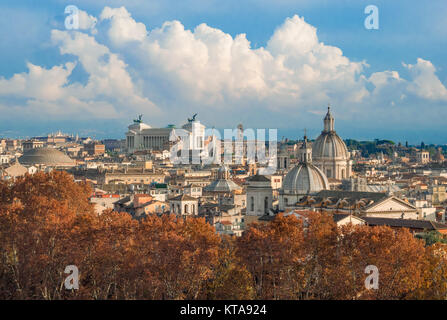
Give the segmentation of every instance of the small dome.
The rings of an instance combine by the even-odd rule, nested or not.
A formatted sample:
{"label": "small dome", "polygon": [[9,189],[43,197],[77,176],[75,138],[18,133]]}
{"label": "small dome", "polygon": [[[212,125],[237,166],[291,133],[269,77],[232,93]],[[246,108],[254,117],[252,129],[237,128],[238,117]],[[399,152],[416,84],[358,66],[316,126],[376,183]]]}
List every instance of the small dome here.
{"label": "small dome", "polygon": [[28,171],[27,168],[22,165],[17,161],[16,160],[15,164],[5,169],[4,172],[8,175],[6,176],[15,177],[21,176],[25,174],[29,172]]}
{"label": "small dome", "polygon": [[55,166],[74,166],[75,162],[69,157],[64,153],[56,149],[52,148],[48,148],[35,148],[28,151],[23,154],[19,159],[20,164],[29,165],[41,164]]}
{"label": "small dome", "polygon": [[230,173],[230,169],[225,164],[218,169],[217,175],[217,179],[207,186],[203,188],[203,191],[208,192],[217,192],[229,193],[233,191],[239,190],[243,189],[237,184],[229,179]]}
{"label": "small dome", "polygon": [[203,188],[203,191],[207,192],[211,192],[220,193],[218,192],[226,193],[230,193],[237,190],[241,190],[242,188],[234,182],[231,180],[219,179],[214,181],[209,185]]}
{"label": "small dome", "polygon": [[328,132],[324,132],[317,138],[313,144],[312,149],[313,159],[316,160],[327,158],[333,159],[348,160],[349,158],[349,154],[346,145],[342,139],[337,135],[335,131]]}
{"label": "small dome", "polygon": [[289,194],[306,194],[318,192],[322,190],[329,189],[329,183],[324,173],[318,168],[310,163],[301,163],[290,170],[284,179],[283,184],[283,188],[284,193]]}

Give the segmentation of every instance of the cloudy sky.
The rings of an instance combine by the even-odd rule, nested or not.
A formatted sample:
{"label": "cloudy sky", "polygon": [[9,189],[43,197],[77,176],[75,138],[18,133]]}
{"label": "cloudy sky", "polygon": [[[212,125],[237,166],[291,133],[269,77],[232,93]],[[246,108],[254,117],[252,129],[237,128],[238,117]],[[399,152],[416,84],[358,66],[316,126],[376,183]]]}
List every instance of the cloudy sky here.
{"label": "cloudy sky", "polygon": [[[418,1],[408,0],[365,1],[361,0],[192,0],[62,1],[0,0],[0,136],[34,136],[57,130],[100,138],[106,137],[123,138],[128,124],[142,112],[144,122],[156,127],[172,124],[180,125],[195,113],[206,126],[220,128],[234,128],[239,123],[252,128],[279,128],[279,134],[294,138],[302,135],[305,127],[313,139],[322,131],[322,120],[329,102],[333,107],[336,129],[343,138],[371,139],[386,138],[413,143],[447,143],[444,131],[447,115],[447,0]],[[379,10],[379,30],[367,30],[364,25],[366,5],[375,4]],[[67,30],[64,23],[67,16],[64,12],[66,5],[76,5],[79,9],[79,30]]]}

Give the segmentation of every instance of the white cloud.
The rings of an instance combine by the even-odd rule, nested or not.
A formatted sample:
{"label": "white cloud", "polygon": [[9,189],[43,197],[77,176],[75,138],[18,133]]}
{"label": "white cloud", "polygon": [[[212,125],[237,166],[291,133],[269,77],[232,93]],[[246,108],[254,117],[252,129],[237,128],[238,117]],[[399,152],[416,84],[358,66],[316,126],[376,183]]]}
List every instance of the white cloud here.
{"label": "white cloud", "polygon": [[88,13],[82,10],[79,10],[79,29],[84,30],[90,30],[94,35],[97,31],[95,28],[95,27],[97,23],[97,18],[88,14]]}
{"label": "white cloud", "polygon": [[436,70],[432,63],[418,57],[416,64],[412,65],[403,63],[404,67],[409,70],[409,79],[402,78],[397,71],[386,71],[373,73],[368,80],[368,81],[374,85],[373,96],[375,102],[382,101],[385,105],[387,100],[396,102],[405,100],[409,96],[411,96],[431,101],[447,101],[447,90],[440,80],[435,74]]}
{"label": "white cloud", "polygon": [[404,65],[409,71],[412,78],[412,81],[409,83],[407,88],[409,92],[413,93],[422,98],[432,100],[447,100],[447,90],[435,73],[436,69],[433,64],[429,61],[419,58],[418,57],[416,65],[410,65],[404,64]]}
{"label": "white cloud", "polygon": [[46,69],[28,62],[28,72],[24,73],[16,74],[10,79],[0,78],[0,95],[12,95],[21,97],[51,101],[59,99],[63,96],[63,87],[67,82],[67,78],[71,73],[76,63],[67,63],[62,66],[55,66],[50,69]]}
{"label": "white cloud", "polygon": [[400,77],[399,73],[396,71],[384,71],[382,72],[378,72],[374,73],[370,76],[369,81],[374,85],[376,89],[380,89],[389,85],[394,82],[397,83],[403,81]]}
{"label": "white cloud", "polygon": [[402,101],[405,97],[404,92],[406,92],[407,80],[401,78],[397,71],[388,71],[376,72],[369,77],[368,82],[372,84],[374,88],[371,93],[369,101],[372,106],[377,105],[382,106],[392,105],[392,106],[396,105],[396,101]]}
{"label": "white cloud", "polygon": [[13,96],[26,99],[24,110],[29,113],[47,114],[64,118],[69,118],[75,115],[79,117],[118,118],[124,116],[129,112],[134,113],[146,111],[156,114],[159,110],[157,106],[143,95],[134,83],[126,68],[127,64],[115,54],[111,53],[107,47],[98,43],[93,36],[81,32],[53,30],[51,36],[54,45],[58,46],[62,55],[68,54],[76,56],[79,64],[89,76],[86,85],[76,82],[70,83],[69,78],[77,63],[70,62],[60,66],[55,66],[49,69],[28,63],[28,72],[16,74],[9,79],[0,78],[0,96]]}
{"label": "white cloud", "polygon": [[146,26],[142,23],[138,23],[132,19],[130,14],[125,7],[115,8],[105,7],[102,12],[100,16],[100,20],[111,20],[111,24],[108,33],[109,38],[116,44],[122,45],[130,41],[141,41],[146,37],[147,33]]}
{"label": "white cloud", "polygon": [[[175,95],[187,104],[198,103],[208,105],[214,108],[226,104],[225,108],[243,106],[240,102],[262,103],[267,108],[274,106],[302,107],[308,103],[326,104],[328,100],[337,99],[342,96],[344,100],[359,102],[369,94],[364,86],[364,79],[359,76],[365,63],[352,62],[342,54],[340,49],[319,43],[315,28],[305,22],[303,18],[293,16],[277,29],[265,48],[253,49],[244,33],[235,37],[204,24],[197,26],[193,31],[185,29],[179,21],[165,22],[162,27],[154,29],[147,35],[138,37],[139,42],[130,48],[124,45],[128,41],[127,37],[119,37],[110,31],[114,28],[113,23],[108,33],[111,42],[118,47],[121,43],[120,53],[126,57],[137,60],[138,69],[133,70],[148,84],[163,83],[174,89]],[[114,10],[106,7],[101,15],[113,19],[119,19],[122,29],[133,29],[137,22],[122,8]]]}
{"label": "white cloud", "polygon": [[[311,113],[330,102],[336,105],[339,111],[354,111],[381,105],[399,107],[411,94],[429,100],[447,100],[447,90],[435,74],[435,68],[429,61],[418,59],[416,65],[404,65],[409,71],[410,79],[403,79],[397,71],[391,70],[373,73],[368,79],[364,74],[366,62],[355,62],[344,56],[340,48],[324,44],[318,38],[316,28],[297,15],[287,19],[275,31],[265,47],[254,49],[244,33],[233,37],[221,30],[202,24],[189,31],[178,21],[167,21],[160,27],[148,31],[143,23],[135,21],[125,7],[115,8],[105,7],[98,19],[83,12],[81,20],[82,29],[89,30],[90,34],[81,32],[52,30],[51,39],[62,55],[74,55],[75,61],[47,69],[29,63],[27,73],[16,74],[9,79],[0,78],[0,96],[15,95],[27,99],[26,107],[35,110],[39,109],[63,116],[79,112],[94,117],[122,117],[141,112],[163,123],[180,122],[190,110],[199,111],[220,125],[225,125],[224,121],[235,122],[234,115],[245,111],[257,119],[271,120],[269,115],[287,114],[286,121],[292,121],[305,112]],[[88,74],[88,81],[84,84],[68,79],[77,65]]]}

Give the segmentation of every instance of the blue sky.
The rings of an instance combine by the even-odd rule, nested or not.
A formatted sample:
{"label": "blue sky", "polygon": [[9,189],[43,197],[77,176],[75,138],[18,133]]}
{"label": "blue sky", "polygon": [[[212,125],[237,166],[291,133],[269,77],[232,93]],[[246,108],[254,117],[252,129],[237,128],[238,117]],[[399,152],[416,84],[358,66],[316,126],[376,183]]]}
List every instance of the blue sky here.
{"label": "blue sky", "polygon": [[[219,128],[231,128],[242,122],[246,128],[275,128],[292,138],[300,136],[306,126],[311,137],[318,135],[327,103],[332,103],[336,121],[336,128],[342,137],[363,139],[390,138],[397,141],[447,143],[443,131],[447,110],[447,18],[447,0],[432,0],[427,2],[397,0],[393,1],[332,0],[226,1],[203,0],[169,1],[134,0],[122,1],[0,1],[0,114],[0,136],[31,136],[59,130],[99,137],[123,137],[127,126],[138,113],[143,113],[145,122],[153,126],[164,126],[169,123],[182,124],[188,116],[198,112],[200,120],[207,125]],[[64,29],[64,7],[74,5],[90,16],[81,30],[71,31]],[[364,8],[371,3],[379,8],[379,30],[366,30]],[[98,22],[92,29],[87,24],[93,16]]]}

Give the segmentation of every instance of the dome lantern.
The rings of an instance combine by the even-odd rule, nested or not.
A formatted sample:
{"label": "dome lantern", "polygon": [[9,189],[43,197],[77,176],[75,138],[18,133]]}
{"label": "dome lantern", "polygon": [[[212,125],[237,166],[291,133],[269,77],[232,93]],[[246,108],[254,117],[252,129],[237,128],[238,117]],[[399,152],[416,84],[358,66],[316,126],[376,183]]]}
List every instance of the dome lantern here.
{"label": "dome lantern", "polygon": [[330,111],[330,103],[328,106],[328,110],[326,115],[324,119],[324,131],[322,132],[330,132],[335,131],[334,128],[334,119]]}
{"label": "dome lantern", "polygon": [[217,174],[218,178],[219,179],[224,180],[228,180],[230,177],[230,172],[229,168],[225,165],[224,165],[220,167]]}
{"label": "dome lantern", "polygon": [[303,163],[311,163],[312,159],[312,149],[307,140],[306,132],[304,136],[304,141],[300,148],[298,152],[299,154],[299,160]]}

